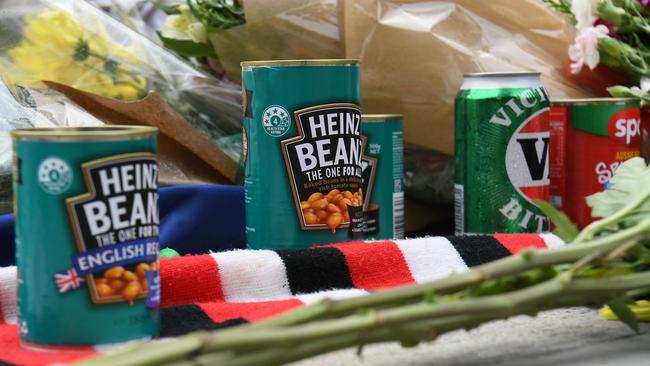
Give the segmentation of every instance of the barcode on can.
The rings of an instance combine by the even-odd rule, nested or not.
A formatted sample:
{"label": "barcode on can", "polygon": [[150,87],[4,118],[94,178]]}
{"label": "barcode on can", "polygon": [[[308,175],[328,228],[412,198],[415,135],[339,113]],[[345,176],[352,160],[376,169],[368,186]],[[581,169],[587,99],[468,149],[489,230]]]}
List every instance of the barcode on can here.
{"label": "barcode on can", "polygon": [[404,238],[404,192],[393,192],[393,233],[395,239],[400,239]]}
{"label": "barcode on can", "polygon": [[455,235],[462,235],[464,232],[464,186],[459,184],[454,184],[454,201],[455,223]]}

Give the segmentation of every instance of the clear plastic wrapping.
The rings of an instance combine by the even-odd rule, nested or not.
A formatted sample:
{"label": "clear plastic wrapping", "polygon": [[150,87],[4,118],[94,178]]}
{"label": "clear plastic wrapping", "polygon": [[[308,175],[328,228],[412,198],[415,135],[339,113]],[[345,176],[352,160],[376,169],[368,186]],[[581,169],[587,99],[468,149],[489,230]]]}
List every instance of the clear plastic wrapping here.
{"label": "clear plastic wrapping", "polygon": [[2,9],[7,11],[0,12],[0,76],[15,96],[19,87],[38,89],[44,88],[42,80],[51,80],[85,91],[126,101],[142,99],[151,89],[155,91],[186,120],[228,154],[232,160],[238,161],[241,154],[241,144],[233,143],[241,133],[241,87],[236,83],[217,79],[198,70],[140,34],[85,1],[67,0],[5,0],[0,2]]}
{"label": "clear plastic wrapping", "polygon": [[[119,124],[129,123],[154,125],[161,128],[161,183],[218,182],[234,182],[237,178],[236,168],[241,156],[241,88],[239,84],[217,79],[202,72],[86,1],[68,0],[0,0],[0,123],[0,214],[11,210],[11,175],[12,153],[9,131],[15,128],[97,125],[107,123]],[[47,84],[61,92],[54,91],[45,84],[48,80],[60,84]]]}

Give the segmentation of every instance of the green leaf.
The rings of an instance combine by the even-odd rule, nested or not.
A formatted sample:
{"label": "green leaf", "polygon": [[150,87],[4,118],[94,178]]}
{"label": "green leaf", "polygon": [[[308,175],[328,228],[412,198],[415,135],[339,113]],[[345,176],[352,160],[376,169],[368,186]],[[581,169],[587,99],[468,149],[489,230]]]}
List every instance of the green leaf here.
{"label": "green leaf", "polygon": [[208,57],[215,58],[217,57],[211,45],[201,43],[197,43],[189,39],[180,39],[166,38],[159,32],[157,32],[165,48],[169,49],[182,56],[189,57]]}
{"label": "green leaf", "polygon": [[170,15],[180,14],[180,10],[178,9],[178,5],[163,5],[158,8],[165,13],[165,14]]}
{"label": "green leaf", "polygon": [[551,221],[555,226],[554,234],[555,234],[567,243],[571,242],[579,233],[578,227],[574,224],[566,214],[556,209],[547,202],[539,200],[535,200],[535,203],[539,208]]}
{"label": "green leaf", "polygon": [[[607,217],[617,212],[637,197],[650,195],[650,171],[643,158],[637,157],[626,161],[619,166],[614,175],[609,182],[609,189],[586,197],[586,202],[592,209],[592,217]],[[640,208],[642,210],[636,215],[632,215],[627,219],[632,221],[647,217],[647,212],[644,211],[650,210],[650,200],[646,200]]]}
{"label": "green leaf", "polygon": [[624,297],[619,297],[612,300],[607,304],[612,311],[619,319],[619,320],[627,325],[636,332],[639,332],[639,327],[638,320],[636,316],[628,306],[626,301]]}

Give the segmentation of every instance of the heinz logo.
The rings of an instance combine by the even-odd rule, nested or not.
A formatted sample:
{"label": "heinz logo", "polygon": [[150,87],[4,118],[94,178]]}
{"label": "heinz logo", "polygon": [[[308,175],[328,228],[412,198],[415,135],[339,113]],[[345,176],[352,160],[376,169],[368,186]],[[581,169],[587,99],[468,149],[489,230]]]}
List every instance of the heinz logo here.
{"label": "heinz logo", "polygon": [[641,137],[641,123],[639,110],[634,108],[628,108],[620,111],[613,115],[609,122],[608,133],[611,138],[620,144],[623,145],[639,144]]}

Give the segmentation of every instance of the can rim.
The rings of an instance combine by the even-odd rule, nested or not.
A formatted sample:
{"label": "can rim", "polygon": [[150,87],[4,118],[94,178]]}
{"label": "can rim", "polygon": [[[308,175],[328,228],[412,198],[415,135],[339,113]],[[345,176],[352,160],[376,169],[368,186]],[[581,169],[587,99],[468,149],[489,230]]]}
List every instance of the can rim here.
{"label": "can rim", "polygon": [[402,120],[404,115],[400,114],[362,114],[361,117],[362,122],[381,122],[385,121],[389,119],[398,119]]}
{"label": "can rim", "polygon": [[557,99],[551,99],[550,102],[553,105],[571,105],[594,104],[604,104],[625,103],[629,102],[640,101],[640,98],[629,97],[625,97],[617,98],[613,97],[609,98],[605,97],[599,98],[579,98]]}
{"label": "can rim", "polygon": [[154,135],[158,133],[158,128],[149,126],[125,125],[111,125],[109,126],[92,126],[70,127],[55,127],[41,128],[19,129],[12,130],[10,133],[13,139],[43,139],[78,139],[80,140],[131,137],[148,136]]}
{"label": "can rim", "polygon": [[358,59],[299,59],[295,60],[270,60],[248,61],[244,61],[239,63],[242,68],[247,67],[278,66],[316,66],[339,65],[358,65],[361,61]]}
{"label": "can rim", "polygon": [[541,76],[541,72],[523,71],[516,71],[512,72],[486,72],[468,73],[464,74],[464,77],[484,77],[507,76]]}

